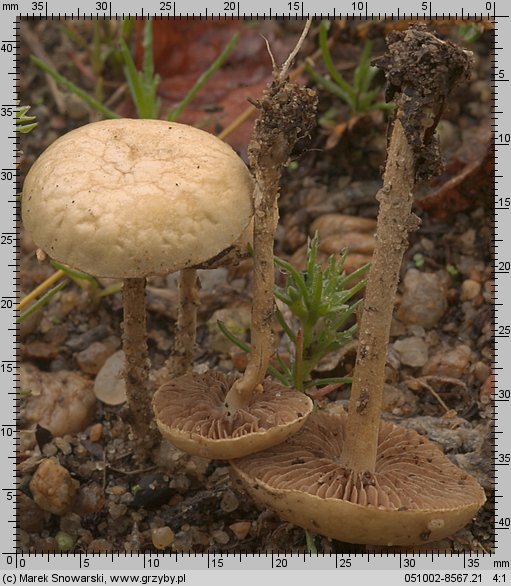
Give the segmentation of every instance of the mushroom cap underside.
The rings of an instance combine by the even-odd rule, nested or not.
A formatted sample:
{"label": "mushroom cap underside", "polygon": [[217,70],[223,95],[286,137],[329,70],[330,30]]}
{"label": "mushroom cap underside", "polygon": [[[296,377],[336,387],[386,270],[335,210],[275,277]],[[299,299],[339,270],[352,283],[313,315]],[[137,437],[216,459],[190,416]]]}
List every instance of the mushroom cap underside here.
{"label": "mushroom cap underside", "polygon": [[227,459],[238,458],[268,448],[284,441],[299,430],[312,410],[312,401],[304,394],[288,388],[268,379],[263,382],[263,392],[257,392],[246,409],[239,409],[229,414],[225,406],[225,398],[236,377],[216,372],[209,372],[203,375],[192,373],[176,378],[159,388],[153,397],[153,407],[158,427],[162,435],[174,445],[187,453],[209,458]]}
{"label": "mushroom cap underside", "polygon": [[202,263],[227,249],[240,235],[249,223],[253,212],[253,182],[246,166],[229,145],[209,133],[186,125],[158,120],[116,119],[87,124],[60,137],[35,161],[25,180],[22,199],[22,215],[25,226],[38,246],[54,259],[96,276],[121,278],[142,277],[151,274],[164,274]]}
{"label": "mushroom cap underside", "polygon": [[468,523],[485,501],[484,491],[474,478],[456,466],[431,442],[414,431],[386,422],[381,422],[375,474],[355,475],[341,466],[340,459],[347,418],[346,414],[333,414],[317,412],[311,415],[300,432],[278,446],[232,462],[235,475],[255,500],[271,508],[286,520],[317,533],[346,542],[379,545],[415,545],[433,542],[452,534]]}

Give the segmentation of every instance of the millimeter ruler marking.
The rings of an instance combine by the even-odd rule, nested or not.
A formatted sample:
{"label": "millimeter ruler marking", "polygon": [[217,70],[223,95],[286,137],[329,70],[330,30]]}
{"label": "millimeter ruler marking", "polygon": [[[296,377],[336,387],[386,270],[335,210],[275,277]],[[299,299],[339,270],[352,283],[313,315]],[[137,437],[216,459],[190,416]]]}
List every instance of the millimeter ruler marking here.
{"label": "millimeter ruler marking", "polygon": [[511,178],[506,172],[511,163],[511,114],[506,113],[506,105],[511,103],[511,52],[509,48],[511,28],[506,2],[449,2],[449,12],[441,12],[441,2],[412,2],[401,5],[390,0],[381,2],[344,2],[335,6],[327,2],[314,2],[314,14],[310,9],[310,2],[257,2],[216,2],[201,6],[199,2],[186,2],[186,9],[191,12],[183,12],[181,2],[149,2],[140,7],[133,2],[95,2],[85,7],[62,1],[22,2],[0,4],[4,18],[0,22],[0,64],[4,82],[0,91],[0,102],[7,112],[17,107],[20,80],[18,61],[20,45],[19,19],[50,21],[122,18],[128,17],[166,19],[264,19],[281,18],[299,20],[308,17],[344,18],[348,20],[419,21],[442,20],[489,20],[494,26],[491,91],[493,97],[492,122],[495,150],[495,322],[495,388],[494,451],[496,552],[477,554],[470,552],[435,552],[350,554],[288,555],[266,552],[255,554],[187,554],[165,553],[130,554],[22,554],[16,552],[15,541],[19,528],[16,510],[16,462],[19,379],[16,369],[18,341],[16,337],[15,300],[19,295],[19,194],[21,189],[19,173],[16,163],[20,142],[12,112],[0,118],[2,144],[0,218],[0,260],[4,276],[0,296],[6,303],[0,314],[1,379],[0,410],[3,417],[0,427],[0,449],[6,485],[8,475],[12,474],[10,486],[2,486],[0,497],[0,549],[3,558],[0,567],[6,569],[48,570],[58,560],[58,566],[66,570],[111,569],[144,570],[206,570],[220,572],[242,570],[364,570],[368,565],[373,569],[431,571],[443,569],[468,577],[457,581],[477,581],[479,571],[494,571],[494,583],[504,582],[511,550],[511,497],[505,498],[511,491],[511,477],[509,463],[511,435],[504,423],[511,415],[511,370],[505,366],[506,357],[511,355],[511,306],[504,301],[511,298],[511,243],[506,232],[510,232]]}

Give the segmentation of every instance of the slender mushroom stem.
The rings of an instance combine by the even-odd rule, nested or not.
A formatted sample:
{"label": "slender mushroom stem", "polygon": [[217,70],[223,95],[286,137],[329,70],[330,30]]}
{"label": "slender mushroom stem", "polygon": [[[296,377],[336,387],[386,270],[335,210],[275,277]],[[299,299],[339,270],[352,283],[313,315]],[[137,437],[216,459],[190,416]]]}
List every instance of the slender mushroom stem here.
{"label": "slender mushroom stem", "polygon": [[125,355],[124,375],[128,402],[133,418],[133,427],[137,436],[146,446],[153,445],[154,439],[158,436],[151,429],[151,422],[153,418],[151,404],[151,394],[149,386],[149,374],[150,366],[147,343],[145,296],[145,278],[125,278],[123,284],[123,298],[124,310],[123,333],[123,348]]}
{"label": "slender mushroom stem", "polygon": [[359,330],[359,343],[350,401],[346,434],[341,457],[341,464],[355,473],[372,473],[375,469],[388,340],[401,263],[407,244],[408,232],[417,228],[420,220],[411,213],[414,183],[417,177],[427,179],[440,170],[440,159],[435,132],[447,95],[463,79],[468,79],[472,56],[451,43],[442,41],[422,27],[412,27],[408,31],[391,33],[388,38],[388,52],[377,60],[377,65],[386,71],[389,86],[387,90],[389,96],[394,98],[396,109],[388,151],[383,187],[377,195],[380,205],[374,254],[367,285],[363,313]]}
{"label": "slender mushroom stem", "polygon": [[402,259],[407,246],[407,234],[411,225],[412,191],[415,183],[414,154],[397,115],[389,147],[383,187],[377,195],[380,205],[375,249],[365,294],[364,309],[359,330],[359,347],[352,385],[346,436],[341,459],[343,466],[357,472],[374,471],[384,383],[385,366],[392,315]]}
{"label": "slender mushroom stem", "polygon": [[180,376],[191,370],[192,366],[196,340],[197,316],[197,311],[199,304],[199,294],[200,282],[197,274],[197,270],[193,268],[180,270],[179,285],[179,303],[174,350],[172,355],[168,361],[168,365],[171,376]]}
{"label": "slender mushroom stem", "polygon": [[256,181],[256,200],[254,220],[254,264],[251,339],[252,349],[244,375],[237,380],[227,394],[225,403],[229,412],[246,406],[265,376],[273,350],[272,324],[274,312],[274,267],[273,254],[274,236],[278,221],[278,200],[282,170],[299,138],[307,135],[314,124],[317,100],[315,91],[287,82],[287,72],[292,60],[296,55],[311,24],[308,20],[304,30],[295,48],[281,70],[274,68],[274,80],[265,91],[261,102],[256,105],[261,111],[261,116],[256,122],[253,136],[248,149],[249,159]]}
{"label": "slender mushroom stem", "polygon": [[251,342],[252,350],[249,356],[247,367],[242,377],[236,381],[228,393],[226,401],[229,410],[236,410],[247,405],[256,387],[264,379],[273,350],[273,337],[272,326],[274,297],[273,293],[275,279],[273,261],[273,239],[278,220],[278,211],[277,200],[281,170],[280,165],[272,167],[271,172],[266,175],[261,203],[254,216],[254,258],[253,299],[251,315]]}

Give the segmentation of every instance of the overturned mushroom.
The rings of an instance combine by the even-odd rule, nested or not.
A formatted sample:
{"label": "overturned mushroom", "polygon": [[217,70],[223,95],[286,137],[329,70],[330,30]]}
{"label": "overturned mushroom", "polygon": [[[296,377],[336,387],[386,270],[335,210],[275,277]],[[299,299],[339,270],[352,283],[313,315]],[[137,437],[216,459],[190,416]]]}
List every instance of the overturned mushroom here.
{"label": "overturned mushroom", "polygon": [[187,374],[164,385],[155,393],[153,404],[159,429],[165,437],[186,451],[207,457],[228,458],[239,457],[282,442],[302,426],[306,417],[312,410],[312,401],[302,393],[285,387],[265,378],[273,348],[272,332],[274,275],[273,252],[273,241],[278,219],[278,197],[282,170],[299,138],[307,134],[315,123],[316,95],[312,90],[290,83],[287,78],[288,70],[310,26],[309,20],[297,46],[281,69],[274,71],[274,81],[265,91],[259,106],[262,115],[256,122],[254,135],[249,145],[249,159],[255,175],[256,187],[254,222],[254,284],[251,335],[252,350],[245,373],[237,380],[221,375],[207,375],[203,378]]}
{"label": "overturned mushroom", "polygon": [[485,502],[485,494],[475,479],[453,465],[437,448],[419,435],[380,421],[388,339],[401,262],[407,245],[407,233],[418,226],[418,219],[411,214],[412,194],[416,178],[428,178],[438,165],[439,155],[434,134],[447,94],[459,81],[468,78],[471,56],[451,43],[444,42],[424,30],[414,28],[404,33],[394,33],[389,39],[389,52],[377,62],[385,70],[396,108],[382,188],[377,197],[380,203],[375,251],[367,285],[348,415],[313,414],[300,435],[273,449],[233,462],[234,468],[254,498],[275,509],[284,517],[316,532],[353,543],[408,545],[425,543],[445,537],[465,525]]}
{"label": "overturned mushroom", "polygon": [[128,399],[137,436],[150,444],[151,396],[148,381],[149,365],[146,336],[144,291],[146,276],[153,274],[165,274],[197,265],[220,253],[237,239],[249,223],[253,210],[253,183],[245,165],[229,146],[209,133],[182,124],[153,120],[118,119],[92,123],[66,134],[53,143],[38,159],[27,176],[23,190],[22,211],[24,224],[36,243],[51,257],[95,276],[123,278],[125,375]]}
{"label": "overturned mushroom", "polygon": [[311,415],[300,432],[279,446],[231,463],[235,472],[253,498],[274,510],[287,520],[312,531],[341,541],[379,545],[409,545],[433,542],[453,533],[463,527],[473,516],[485,500],[484,492],[476,480],[449,461],[437,446],[414,431],[382,421],[378,438],[375,468],[373,473],[359,474],[343,466],[341,458],[347,432],[347,417],[345,413],[326,413],[318,412]]}

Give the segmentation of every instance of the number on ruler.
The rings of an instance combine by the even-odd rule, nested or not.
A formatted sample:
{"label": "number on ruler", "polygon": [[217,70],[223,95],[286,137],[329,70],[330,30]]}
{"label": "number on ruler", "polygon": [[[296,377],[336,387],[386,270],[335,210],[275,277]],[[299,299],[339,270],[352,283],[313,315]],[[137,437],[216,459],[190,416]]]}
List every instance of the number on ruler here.
{"label": "number on ruler", "polygon": [[500,389],[497,391],[497,395],[499,399],[510,399],[511,397],[511,390],[507,389]]}
{"label": "number on ruler", "polygon": [[13,427],[9,426],[4,426],[1,428],[0,435],[3,437],[12,437],[14,433],[14,431]]}
{"label": "number on ruler", "polygon": [[3,245],[12,245],[15,241],[13,234],[6,233],[2,233],[0,237],[0,244]]}
{"label": "number on ruler", "polygon": [[367,2],[359,1],[355,2],[352,2],[352,8],[355,12],[356,11],[362,12],[367,9]]}
{"label": "number on ruler", "polygon": [[497,135],[497,139],[500,144],[509,144],[511,141],[511,134],[509,133],[501,133]]}
{"label": "number on ruler", "polygon": [[108,11],[108,2],[98,1],[97,1],[95,5],[97,11],[102,11],[104,12]]}
{"label": "number on ruler", "polygon": [[9,42],[5,42],[0,45],[0,51],[7,53],[12,53],[14,50],[14,43]]}
{"label": "number on ruler", "polygon": [[3,117],[12,116],[14,112],[13,108],[11,107],[1,107],[0,111],[0,115]]}
{"label": "number on ruler", "polygon": [[223,4],[223,10],[226,12],[234,12],[238,9],[239,5],[238,3],[233,1],[225,0]]}
{"label": "number on ruler", "polygon": [[171,11],[173,8],[172,2],[165,1],[161,1],[160,4],[160,11]]}
{"label": "number on ruler", "polygon": [[33,11],[43,11],[44,9],[44,3],[42,2],[36,1],[31,3],[31,7]]}
{"label": "number on ruler", "polygon": [[497,460],[499,463],[503,463],[507,464],[511,463],[511,454],[509,453],[500,453],[502,454],[498,454]]}

